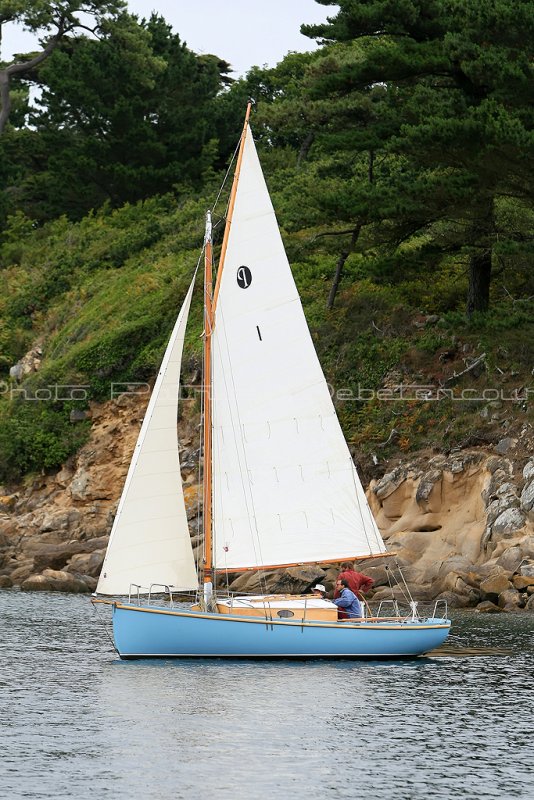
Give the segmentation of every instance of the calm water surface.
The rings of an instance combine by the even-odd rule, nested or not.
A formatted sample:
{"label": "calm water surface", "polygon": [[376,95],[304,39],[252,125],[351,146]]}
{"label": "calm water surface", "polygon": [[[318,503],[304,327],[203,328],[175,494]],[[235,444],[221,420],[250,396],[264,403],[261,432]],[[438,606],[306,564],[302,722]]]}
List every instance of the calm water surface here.
{"label": "calm water surface", "polygon": [[105,629],[87,597],[20,593],[8,590],[0,592],[0,637],[3,657],[0,678],[0,797],[5,798],[74,798],[170,800],[199,796],[261,800],[273,797],[315,800],[355,797],[412,800],[434,798],[533,798],[534,767],[533,684],[534,616],[457,614],[450,645],[506,648],[509,653],[431,658],[405,662],[295,662],[155,661],[121,662],[115,655]]}

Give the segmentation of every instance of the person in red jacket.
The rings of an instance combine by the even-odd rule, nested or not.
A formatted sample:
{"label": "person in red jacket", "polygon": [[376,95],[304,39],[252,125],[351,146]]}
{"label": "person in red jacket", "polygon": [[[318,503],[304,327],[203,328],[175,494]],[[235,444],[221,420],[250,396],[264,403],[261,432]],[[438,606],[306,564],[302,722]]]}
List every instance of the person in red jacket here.
{"label": "person in red jacket", "polygon": [[341,571],[336,580],[336,588],[334,594],[334,599],[338,598],[340,594],[337,584],[340,580],[345,580],[348,584],[348,588],[355,594],[357,598],[361,600],[364,593],[368,591],[373,585],[374,581],[369,577],[354,570],[354,563],[346,562],[341,564]]}

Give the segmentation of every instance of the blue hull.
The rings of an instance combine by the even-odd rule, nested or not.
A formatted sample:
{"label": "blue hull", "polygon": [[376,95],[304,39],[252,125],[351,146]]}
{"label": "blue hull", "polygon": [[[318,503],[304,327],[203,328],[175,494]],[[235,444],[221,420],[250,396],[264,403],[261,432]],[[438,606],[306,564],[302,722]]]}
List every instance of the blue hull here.
{"label": "blue hull", "polygon": [[435,619],[394,623],[390,622],[337,623],[270,621],[255,618],[134,606],[117,603],[113,609],[113,626],[116,647],[121,658],[164,657],[301,658],[366,658],[411,657],[423,654],[441,645],[447,637],[450,627],[449,620]]}

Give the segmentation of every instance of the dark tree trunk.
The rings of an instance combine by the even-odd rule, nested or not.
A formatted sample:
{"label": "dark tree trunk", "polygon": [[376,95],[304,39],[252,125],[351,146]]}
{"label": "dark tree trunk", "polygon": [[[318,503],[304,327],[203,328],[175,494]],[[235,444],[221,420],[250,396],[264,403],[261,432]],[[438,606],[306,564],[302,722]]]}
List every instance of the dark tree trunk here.
{"label": "dark tree trunk", "polygon": [[476,248],[470,258],[469,267],[469,281],[466,312],[468,317],[477,312],[485,312],[489,309],[490,288],[492,273],[492,248],[495,231],[494,216],[494,206],[492,197],[486,197],[481,204],[479,213],[473,226],[471,238],[471,243]]}
{"label": "dark tree trunk", "polygon": [[341,253],[338,260],[334,277],[327,302],[327,307],[330,311],[333,307],[334,303],[343,272],[343,269],[347,259],[353,250],[358,239],[361,228],[359,224],[353,231],[348,248]]}
{"label": "dark tree trunk", "polygon": [[2,134],[9,118],[11,107],[11,99],[9,81],[9,76],[6,70],[0,70],[0,135]]}
{"label": "dark tree trunk", "polygon": [[314,140],[314,133],[310,131],[305,138],[302,144],[298,155],[297,162],[297,170],[307,158],[308,155]]}
{"label": "dark tree trunk", "polygon": [[472,255],[469,264],[469,283],[467,301],[467,314],[469,317],[475,312],[484,312],[488,310],[489,304],[492,263],[492,254],[490,249]]}

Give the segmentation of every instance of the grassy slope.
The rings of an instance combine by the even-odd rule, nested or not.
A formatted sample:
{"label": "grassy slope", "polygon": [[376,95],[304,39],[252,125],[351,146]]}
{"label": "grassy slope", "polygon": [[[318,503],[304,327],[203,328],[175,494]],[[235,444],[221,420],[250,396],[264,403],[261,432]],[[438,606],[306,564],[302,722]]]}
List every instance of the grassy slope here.
{"label": "grassy slope", "polygon": [[[147,381],[155,375],[167,338],[199,256],[207,198],[187,199],[179,203],[168,196],[111,212],[105,210],[74,225],[63,218],[37,231],[24,219],[16,218],[4,236],[0,259],[4,280],[0,303],[0,379],[6,380],[0,400],[0,480],[9,480],[22,472],[55,467],[85,439],[84,425],[72,426],[68,420],[71,407],[82,404],[10,401],[8,370],[35,342],[43,342],[43,366],[21,384],[29,393],[52,384],[89,384],[91,398],[109,398],[111,382]],[[287,248],[320,359],[336,397],[336,402],[347,437],[360,455],[375,453],[381,460],[422,448],[447,449],[464,444],[488,443],[510,433],[518,433],[533,415],[526,400],[493,400],[499,393],[530,386],[534,355],[532,304],[495,296],[492,313],[467,322],[461,312],[466,286],[464,264],[453,262],[432,277],[417,275],[394,281],[369,279],[357,254],[347,261],[345,276],[334,311],[326,312],[326,300],[339,244],[326,238],[312,244],[314,229],[285,234]],[[401,383],[450,387],[446,380],[483,352],[487,354],[486,367],[477,377],[471,372],[455,385],[455,389],[491,390],[484,400],[377,399],[360,402],[356,397]],[[200,294],[198,290],[185,350],[191,364],[199,360],[201,323]],[[274,184],[274,201],[284,225],[283,197]],[[425,321],[433,313],[439,321]]]}

